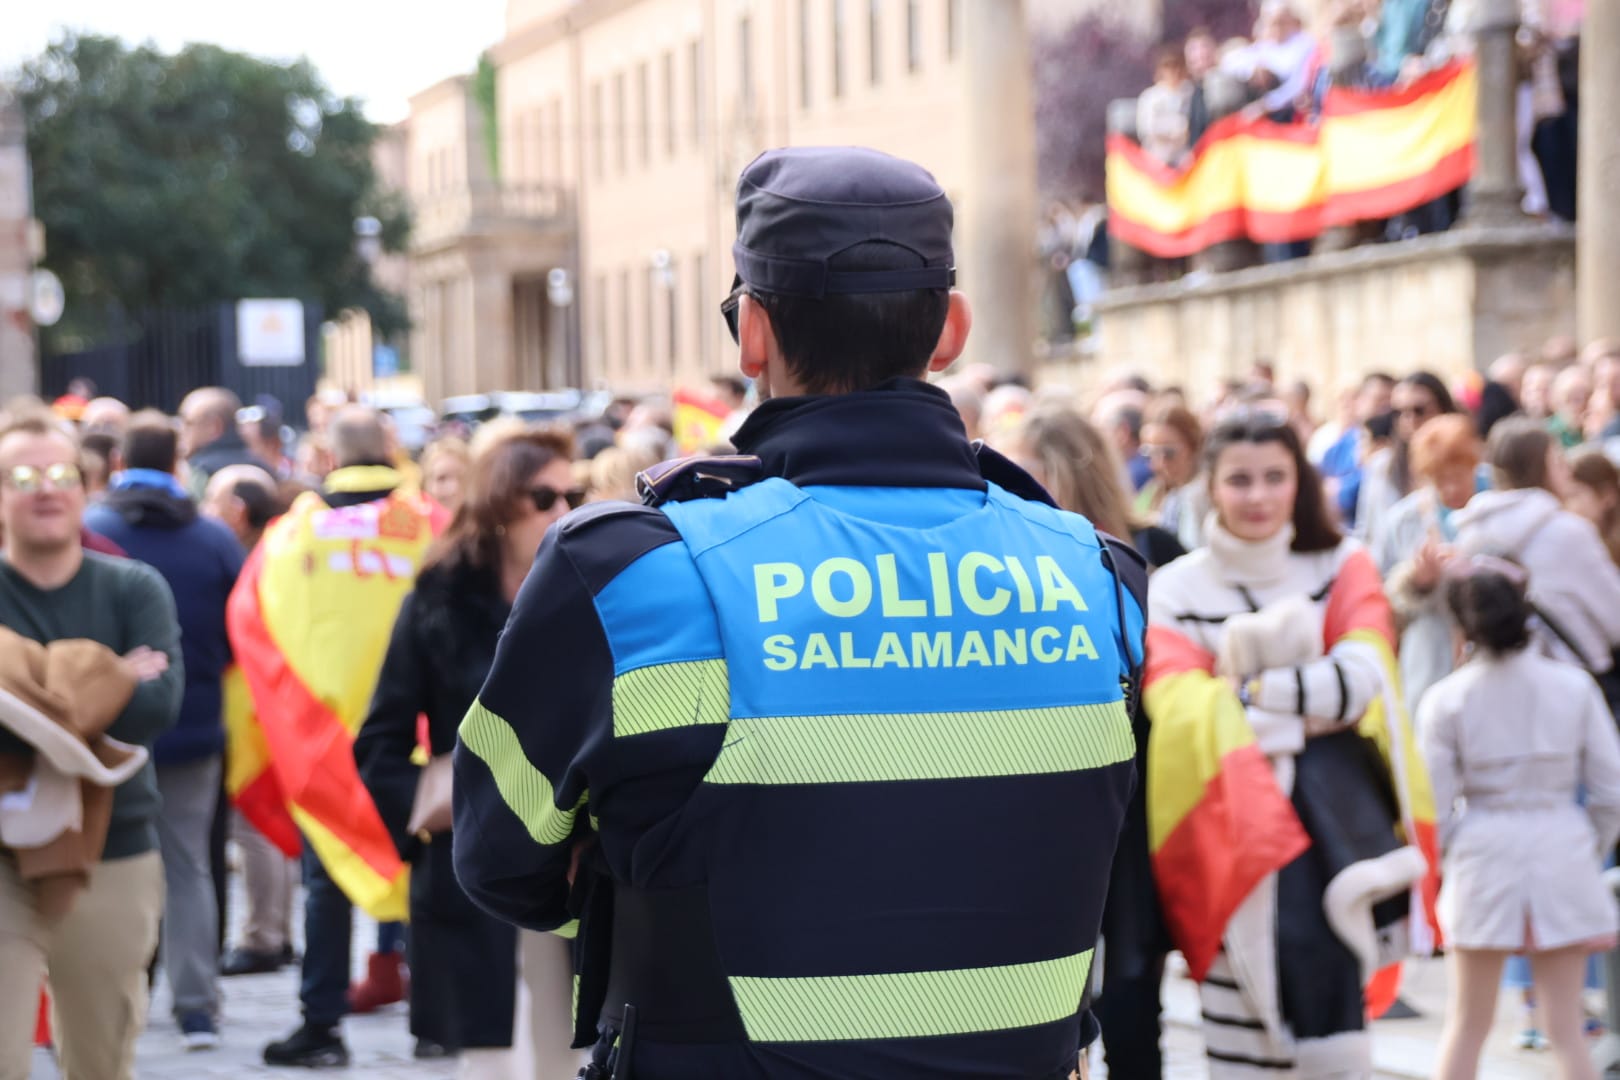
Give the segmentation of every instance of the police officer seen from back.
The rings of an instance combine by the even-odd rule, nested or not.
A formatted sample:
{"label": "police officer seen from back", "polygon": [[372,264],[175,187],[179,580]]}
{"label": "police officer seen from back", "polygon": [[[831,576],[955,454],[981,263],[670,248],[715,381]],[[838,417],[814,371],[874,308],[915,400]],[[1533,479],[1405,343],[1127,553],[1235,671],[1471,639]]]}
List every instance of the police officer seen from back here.
{"label": "police officer seen from back", "polygon": [[455,865],[475,901],[521,926],[577,936],[578,1045],[595,1044],[592,1076],[658,1080],[804,1078],[1061,1080],[1097,1030],[1082,1004],[1117,837],[1134,777],[1127,693],[1140,652],[1146,575],[1129,549],[1103,542],[1085,519],[1062,511],[1016,466],[970,444],[946,394],[922,381],[960,356],[972,322],[966,298],[953,290],[952,206],[933,178],[918,166],[862,148],[769,151],[745,169],[737,196],[736,286],[723,308],[763,403],[734,436],[741,456],[675,464],[643,479],[648,506],[596,503],[553,527],[517,600],[488,681],[462,725],[455,763]]}

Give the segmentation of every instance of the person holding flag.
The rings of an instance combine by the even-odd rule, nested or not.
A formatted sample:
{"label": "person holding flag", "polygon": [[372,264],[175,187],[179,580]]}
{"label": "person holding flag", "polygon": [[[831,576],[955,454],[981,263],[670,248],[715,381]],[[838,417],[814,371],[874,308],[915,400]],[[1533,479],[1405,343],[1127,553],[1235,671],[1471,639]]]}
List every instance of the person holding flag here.
{"label": "person holding flag", "polygon": [[1371,1075],[1367,1017],[1380,1015],[1394,1000],[1402,956],[1432,952],[1436,807],[1412,736],[1394,665],[1394,621],[1371,556],[1332,524],[1320,484],[1285,413],[1259,407],[1242,409],[1218,423],[1204,449],[1213,508],[1206,525],[1207,546],[1158,572],[1150,595],[1144,704],[1150,723],[1146,783],[1149,847],[1166,924],[1201,989],[1205,1041],[1212,1077],[1295,1075],[1303,1078]]}
{"label": "person holding flag", "polygon": [[346,1006],[353,903],[380,921],[402,920],[407,912],[407,871],[356,770],[351,745],[370,703],[396,615],[435,536],[447,525],[447,514],[424,497],[402,489],[402,475],[390,464],[388,435],[376,412],[352,405],[335,414],[328,430],[338,467],[326,478],[323,494],[305,493],[270,527],[244,567],[227,612],[233,650],[248,685],[277,785],[304,840],[305,948],[300,994],[304,1017],[302,1027],[264,1050],[266,1065],[343,1066],[349,1057],[338,1026]]}

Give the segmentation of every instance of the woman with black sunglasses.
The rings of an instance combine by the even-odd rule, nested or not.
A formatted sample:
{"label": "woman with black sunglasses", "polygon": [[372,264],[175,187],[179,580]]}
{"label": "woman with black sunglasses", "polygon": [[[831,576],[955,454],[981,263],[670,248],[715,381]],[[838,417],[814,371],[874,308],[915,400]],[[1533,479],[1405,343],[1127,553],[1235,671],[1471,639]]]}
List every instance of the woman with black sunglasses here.
{"label": "woman with black sunglasses", "polygon": [[1363,480],[1357,505],[1356,524],[1358,534],[1376,548],[1380,542],[1390,514],[1396,504],[1414,490],[1410,458],[1410,444],[1417,431],[1428,421],[1440,416],[1456,413],[1458,409],[1446,385],[1436,375],[1420,370],[1403,379],[1393,388],[1391,400],[1394,421],[1392,445],[1373,454],[1363,466]]}
{"label": "woman with black sunglasses", "polygon": [[548,935],[523,934],[524,982],[532,997],[527,1045],[513,1055],[519,932],[476,907],[455,879],[448,826],[424,825],[431,785],[418,782],[428,774],[412,758],[419,741],[418,716],[425,716],[429,750],[434,759],[453,751],[458,727],[483,682],[514,599],[549,527],[583,501],[583,491],[573,486],[571,436],[548,430],[521,430],[485,445],[473,460],[463,502],[400,610],[370,711],[354,745],[358,769],[403,858],[412,863],[410,902],[411,1029],[421,1056],[462,1055],[460,1077],[571,1075],[578,1064],[568,1047],[570,974],[565,941]]}

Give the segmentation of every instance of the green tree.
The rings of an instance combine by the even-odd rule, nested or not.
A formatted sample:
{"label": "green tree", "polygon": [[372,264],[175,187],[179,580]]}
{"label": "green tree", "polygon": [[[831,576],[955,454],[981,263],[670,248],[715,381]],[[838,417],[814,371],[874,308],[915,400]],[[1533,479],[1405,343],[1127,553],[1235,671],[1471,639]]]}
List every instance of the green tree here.
{"label": "green tree", "polygon": [[[355,246],[354,221],[369,214],[381,222],[384,249],[403,250],[410,225],[403,198],[380,189],[369,152],[377,133],[355,99],[335,97],[306,60],[283,66],[209,45],[192,45],[173,55],[104,37],[69,34],[22,67],[13,86],[26,116],[36,215],[47,229],[47,265],[64,280],[71,312],[95,313],[112,304],[131,314],[154,306],[195,305],[248,297],[298,297],[318,301],[329,314],[354,307],[367,310],[385,335],[408,327],[401,299],[378,288]],[[70,339],[76,328],[67,319],[59,330]]]}

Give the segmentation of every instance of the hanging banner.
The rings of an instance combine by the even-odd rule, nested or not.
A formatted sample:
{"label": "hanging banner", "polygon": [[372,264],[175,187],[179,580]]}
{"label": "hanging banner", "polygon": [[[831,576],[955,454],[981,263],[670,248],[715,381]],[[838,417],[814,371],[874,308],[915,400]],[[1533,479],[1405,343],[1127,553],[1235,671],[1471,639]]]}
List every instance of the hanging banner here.
{"label": "hanging banner", "polygon": [[1404,87],[1375,91],[1330,89],[1319,124],[1285,124],[1233,115],[1216,122],[1202,137],[1189,163],[1179,169],[1167,166],[1124,135],[1110,135],[1106,164],[1110,235],[1157,258],[1181,258],[1220,243],[1244,238],[1261,244],[1310,240],[1329,228],[1358,221],[1378,220],[1408,212],[1465,184],[1473,172],[1476,121],[1477,73],[1472,63],[1458,61],[1429,73]]}

